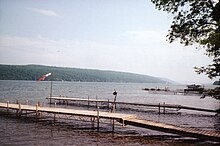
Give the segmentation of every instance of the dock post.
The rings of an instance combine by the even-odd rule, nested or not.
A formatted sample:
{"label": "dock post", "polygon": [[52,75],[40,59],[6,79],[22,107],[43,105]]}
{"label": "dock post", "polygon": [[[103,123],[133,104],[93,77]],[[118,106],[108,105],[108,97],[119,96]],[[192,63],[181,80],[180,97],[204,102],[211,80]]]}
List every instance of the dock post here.
{"label": "dock post", "polygon": [[52,88],[53,84],[52,86],[52,81],[51,79],[51,83],[50,94],[50,105],[51,103],[52,94],[53,86]]}
{"label": "dock post", "polygon": [[9,114],[9,101],[7,101],[7,114]]}
{"label": "dock post", "polygon": [[108,112],[109,110],[109,100],[108,98],[107,108],[108,106]]}
{"label": "dock post", "polygon": [[38,121],[38,104],[36,104],[36,118]]}
{"label": "dock post", "polygon": [[90,106],[89,99],[89,95],[88,97],[88,110]]}
{"label": "dock post", "polygon": [[68,100],[66,98],[65,103],[66,107],[68,104]]}
{"label": "dock post", "polygon": [[[56,115],[54,112],[54,124],[55,126]],[[54,107],[56,107],[56,101],[54,104]]]}
{"label": "dock post", "polygon": [[55,113],[54,116],[54,124],[55,126],[56,115]]}
{"label": "dock post", "polygon": [[116,109],[116,104],[113,104],[113,109],[112,113],[115,113]]}
{"label": "dock post", "polygon": [[160,113],[160,102],[159,104],[159,115]]}
{"label": "dock post", "polygon": [[93,131],[94,129],[94,117],[91,117],[91,124]]}
{"label": "dock post", "polygon": [[[26,105],[28,105],[28,100],[26,100]],[[27,109],[26,112],[25,116],[27,117]]]}
{"label": "dock post", "polygon": [[26,100],[26,105],[28,105],[28,100]]}
{"label": "dock post", "polygon": [[112,119],[112,132],[114,132],[115,127],[114,123],[115,123],[114,119]]}
{"label": "dock post", "polygon": [[163,114],[165,114],[165,101],[163,104],[164,108],[163,109]]}
{"label": "dock post", "polygon": [[96,97],[96,109],[98,107],[97,100],[97,94]]}
{"label": "dock post", "polygon": [[99,107],[97,107],[97,131],[99,131]]}
{"label": "dock post", "polygon": [[[112,119],[112,132],[114,132],[115,126],[115,121],[116,120]],[[115,104],[113,102],[112,109],[112,113],[115,113]]]}
{"label": "dock post", "polygon": [[21,115],[21,104],[19,102],[19,109],[17,114],[19,115],[17,115],[20,119]]}
{"label": "dock post", "polygon": [[16,104],[17,103],[19,107],[16,111],[16,116],[20,115],[19,114],[19,110],[20,108],[18,100],[16,100]]}
{"label": "dock post", "polygon": [[[38,116],[40,119],[41,115],[41,112],[38,112]],[[41,106],[39,100],[38,103],[38,107],[40,107]]]}

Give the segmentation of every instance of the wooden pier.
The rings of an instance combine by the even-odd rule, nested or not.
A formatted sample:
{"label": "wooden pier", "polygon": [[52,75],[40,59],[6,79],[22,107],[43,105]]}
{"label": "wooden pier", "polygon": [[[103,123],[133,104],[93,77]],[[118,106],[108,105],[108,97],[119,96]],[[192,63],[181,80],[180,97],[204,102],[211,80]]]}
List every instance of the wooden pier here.
{"label": "wooden pier", "polygon": [[204,140],[209,140],[216,141],[220,142],[220,132],[218,132],[210,130],[203,130],[195,128],[183,127],[173,125],[162,123],[146,120],[135,119],[135,118],[133,119],[128,119],[124,121],[123,120],[124,124],[133,125],[133,126],[145,128],[154,130],[163,132],[176,134],[188,137],[192,137],[197,138]]}
{"label": "wooden pier", "polygon": [[36,118],[38,118],[39,114],[45,112],[54,114],[54,116],[57,114],[72,115],[96,118],[97,124],[97,129],[99,126],[99,120],[100,118],[109,119],[113,120],[113,131],[114,129],[114,120],[116,120],[124,125],[130,125],[145,128],[164,132],[176,134],[185,136],[190,137],[200,138],[200,139],[216,141],[220,142],[220,132],[204,130],[202,130],[195,128],[189,128],[177,126],[172,125],[163,123],[155,122],[146,120],[142,120],[138,119],[135,115],[116,113],[102,112],[99,111],[99,108],[97,108],[97,111],[82,110],[68,109],[64,108],[48,107],[41,107],[37,104],[36,106],[29,105],[13,104],[9,104],[9,102],[5,103],[0,103],[0,108],[7,110],[7,112],[10,110],[15,110],[18,117],[22,116],[22,112],[25,111],[32,112],[36,113]]}
{"label": "wooden pier", "polygon": [[[97,124],[97,129],[99,129],[99,121],[101,118],[105,119],[109,119],[113,120],[112,122],[114,123],[114,120],[123,121],[126,119],[132,118],[136,117],[133,115],[116,113],[102,112],[99,111],[99,108],[97,108],[97,111],[82,110],[68,109],[64,108],[48,107],[42,107],[37,104],[36,106],[29,105],[13,104],[9,104],[8,102],[6,103],[0,103],[0,108],[8,109],[7,110],[7,111],[10,109],[18,111],[16,113],[19,118],[23,113],[23,111],[34,112],[36,113],[36,117],[37,119],[39,115],[44,112],[46,113],[50,113],[54,114],[54,121],[55,119],[55,115],[58,114],[70,115],[79,116],[96,118]],[[112,125],[113,127],[112,127],[114,131],[114,126],[115,125]],[[93,121],[94,123],[94,118]]]}
{"label": "wooden pier", "polygon": [[88,106],[89,108],[91,102],[92,103],[96,103],[96,106],[99,103],[106,103],[106,105],[109,105],[109,103],[114,104],[112,103],[119,105],[129,105],[138,106],[153,107],[158,108],[159,113],[165,113],[165,109],[174,109],[179,110],[183,109],[188,110],[199,111],[212,113],[219,114],[220,112],[220,111],[211,109],[196,108],[194,107],[185,106],[173,104],[169,104],[161,103],[157,104],[151,103],[140,103],[122,102],[117,102],[106,100],[90,99],[89,97],[86,99],[80,98],[66,97],[59,96],[55,97],[46,97],[46,99],[50,100],[50,104],[52,100],[56,101],[58,103],[63,103],[67,104],[71,102],[72,101],[77,101],[84,102],[89,105]]}

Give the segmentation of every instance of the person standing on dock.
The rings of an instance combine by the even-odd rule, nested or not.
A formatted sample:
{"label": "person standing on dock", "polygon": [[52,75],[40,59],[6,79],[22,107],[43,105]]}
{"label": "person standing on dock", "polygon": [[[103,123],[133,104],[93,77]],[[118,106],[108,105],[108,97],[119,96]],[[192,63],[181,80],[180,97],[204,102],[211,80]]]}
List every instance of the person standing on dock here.
{"label": "person standing on dock", "polygon": [[117,91],[114,89],[113,95],[115,96],[114,99],[112,106],[111,112],[113,112],[114,111],[116,106],[114,105],[116,105],[115,101],[116,103]]}
{"label": "person standing on dock", "polygon": [[117,95],[117,91],[114,89],[113,95]]}
{"label": "person standing on dock", "polygon": [[114,94],[115,98],[114,96],[114,102],[116,102],[117,92],[114,88],[113,96]]}

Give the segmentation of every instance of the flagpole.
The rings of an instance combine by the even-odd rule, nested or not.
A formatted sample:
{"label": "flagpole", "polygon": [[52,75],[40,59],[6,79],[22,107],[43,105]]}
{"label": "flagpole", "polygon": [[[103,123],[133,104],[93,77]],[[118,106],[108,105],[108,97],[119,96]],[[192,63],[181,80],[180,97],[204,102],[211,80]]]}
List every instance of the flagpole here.
{"label": "flagpole", "polygon": [[[49,75],[50,77],[52,73],[48,73],[43,75],[36,81],[44,81],[46,77],[47,78]],[[50,104],[51,104],[52,90],[52,80],[51,78],[51,82],[50,95]]]}
{"label": "flagpole", "polygon": [[52,91],[52,81],[51,79],[51,83],[50,94],[50,105],[51,103]]}

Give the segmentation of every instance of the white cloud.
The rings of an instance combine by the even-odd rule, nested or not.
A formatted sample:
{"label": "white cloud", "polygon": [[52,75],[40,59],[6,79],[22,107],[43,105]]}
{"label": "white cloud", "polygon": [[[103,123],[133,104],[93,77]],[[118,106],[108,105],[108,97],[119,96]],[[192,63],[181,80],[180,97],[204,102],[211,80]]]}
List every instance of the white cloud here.
{"label": "white cloud", "polygon": [[159,43],[157,42],[162,43],[166,42],[166,32],[161,32],[149,30],[133,30],[131,31],[127,31],[125,34],[128,38],[135,43],[142,44],[157,43]]}
{"label": "white cloud", "polygon": [[[36,38],[20,37],[12,37],[0,36],[0,54],[3,56],[8,56],[7,58],[4,59],[0,57],[0,62],[10,62],[10,60],[17,60],[19,63],[19,58],[23,58],[27,57],[26,63],[31,63],[30,61],[33,61],[40,64],[44,63],[52,65],[68,66],[91,67],[97,65],[103,64],[103,60],[107,62],[111,60],[113,55],[117,51],[121,49],[111,44],[102,43],[91,41],[86,41],[86,42],[75,40],[52,40],[47,38],[43,38],[42,36]],[[17,58],[8,57],[13,55],[17,54]]]}
{"label": "white cloud", "polygon": [[60,15],[58,15],[55,11],[42,9],[34,8],[27,8],[30,10],[34,12],[36,12],[43,15],[48,16],[56,17],[60,17]]}
{"label": "white cloud", "polygon": [[163,47],[154,42],[155,49],[151,49],[154,46],[148,47],[144,44],[138,46],[134,43],[120,44],[121,42],[107,43],[92,41],[66,40],[54,40],[43,37],[39,35],[37,38],[20,37],[0,36],[0,63],[9,64],[39,64],[59,66],[102,69],[107,70],[114,70],[131,72],[169,78],[178,81],[194,81],[209,82],[209,80],[203,76],[199,76],[194,73],[193,68],[195,66],[203,66],[211,61],[205,57],[202,51],[198,51],[193,48],[181,48],[176,44],[172,44],[162,45]]}

